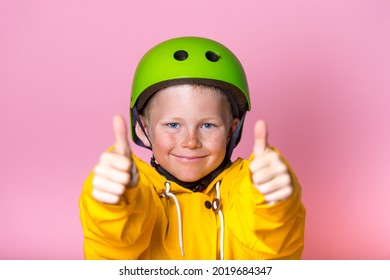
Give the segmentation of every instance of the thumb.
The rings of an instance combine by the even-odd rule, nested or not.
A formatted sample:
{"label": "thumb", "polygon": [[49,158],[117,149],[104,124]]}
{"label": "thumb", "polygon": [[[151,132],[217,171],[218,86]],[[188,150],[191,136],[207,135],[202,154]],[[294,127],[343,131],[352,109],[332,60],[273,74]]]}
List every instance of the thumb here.
{"label": "thumb", "polygon": [[127,157],[130,157],[131,150],[127,134],[127,125],[125,119],[120,115],[115,115],[113,118],[113,128],[115,139],[115,151],[118,153]]}
{"label": "thumb", "polygon": [[254,132],[254,136],[255,140],[254,145],[254,149],[253,151],[255,158],[261,156],[265,151],[268,146],[268,130],[266,122],[262,120],[260,120],[256,122]]}

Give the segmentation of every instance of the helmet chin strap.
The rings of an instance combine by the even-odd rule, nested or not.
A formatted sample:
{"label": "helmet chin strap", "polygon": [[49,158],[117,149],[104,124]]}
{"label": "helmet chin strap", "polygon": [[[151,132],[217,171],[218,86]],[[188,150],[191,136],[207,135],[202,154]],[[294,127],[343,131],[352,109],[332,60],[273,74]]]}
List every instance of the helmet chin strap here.
{"label": "helmet chin strap", "polygon": [[146,137],[149,143],[149,146],[145,145],[138,136],[134,132],[134,142],[138,145],[146,148],[152,151],[152,144],[146,131],[141,120],[139,111],[138,110],[135,106],[133,109],[130,109],[130,113],[132,114],[133,118],[133,122],[136,121],[136,123],[133,123],[134,127],[138,122],[138,124]]}
{"label": "helmet chin strap", "polygon": [[[150,162],[151,166],[155,168],[155,170],[163,176],[168,180],[172,181],[183,187],[191,190],[194,192],[201,192],[208,187],[209,184],[224,170],[231,164],[231,157],[234,149],[237,145],[240,139],[244,121],[245,117],[245,113],[241,119],[237,127],[233,133],[227,145],[225,157],[221,164],[215,169],[210,173],[202,178],[194,182],[184,182],[178,179],[167,171],[160,165],[156,161],[154,155],[152,157]],[[148,137],[144,130],[143,130],[147,138]]]}

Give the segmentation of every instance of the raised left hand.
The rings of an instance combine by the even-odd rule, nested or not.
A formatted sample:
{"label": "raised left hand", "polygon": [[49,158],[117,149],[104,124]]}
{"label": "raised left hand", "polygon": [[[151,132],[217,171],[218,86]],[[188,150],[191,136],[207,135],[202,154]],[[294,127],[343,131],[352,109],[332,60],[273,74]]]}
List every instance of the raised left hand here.
{"label": "raised left hand", "polygon": [[256,123],[254,131],[255,142],[253,151],[254,157],[250,164],[250,168],[252,181],[257,190],[264,195],[264,199],[269,205],[282,200],[286,200],[293,194],[292,180],[288,168],[278,153],[269,147],[268,142],[268,131],[266,123],[261,120]]}

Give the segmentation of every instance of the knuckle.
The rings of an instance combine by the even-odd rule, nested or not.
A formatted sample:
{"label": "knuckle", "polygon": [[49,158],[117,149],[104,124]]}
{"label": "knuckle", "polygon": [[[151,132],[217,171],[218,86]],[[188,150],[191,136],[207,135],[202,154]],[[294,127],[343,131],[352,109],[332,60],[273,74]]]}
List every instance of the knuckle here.
{"label": "knuckle", "polygon": [[101,184],[101,179],[100,177],[95,175],[92,180],[92,185],[94,189],[99,187]]}
{"label": "knuckle", "polygon": [[123,182],[126,186],[127,185],[129,184],[131,180],[131,176],[129,172],[128,174],[127,172],[123,174]]}
{"label": "knuckle", "polygon": [[279,167],[282,173],[283,172],[288,172],[288,168],[281,160],[279,164],[281,166]]}
{"label": "knuckle", "polygon": [[102,166],[99,164],[95,166],[93,170],[94,174],[101,174],[102,172]]}
{"label": "knuckle", "polygon": [[100,156],[99,160],[100,162],[104,162],[106,160],[107,156],[107,152],[103,152]]}
{"label": "knuckle", "polygon": [[92,192],[92,196],[95,200],[100,201],[102,201],[101,196],[101,192],[99,190],[95,189],[93,189]]}
{"label": "knuckle", "polygon": [[127,157],[122,155],[116,154],[115,155],[115,163],[113,160],[111,164],[113,166],[115,166],[115,168],[120,170],[123,171],[129,171],[131,167],[131,160]]}
{"label": "knuckle", "polygon": [[132,162],[129,158],[125,157],[124,164],[124,168],[126,171],[130,171],[132,166]]}
{"label": "knuckle", "polygon": [[117,186],[115,194],[117,195],[121,195],[124,194],[124,193],[126,189],[127,188],[123,185],[121,184],[117,184],[119,185]]}
{"label": "knuckle", "polygon": [[289,174],[283,174],[280,178],[280,180],[281,184],[286,185],[290,185],[291,181],[291,178]]}
{"label": "knuckle", "polygon": [[111,193],[111,195],[107,197],[106,203],[115,204],[119,202],[120,201],[120,197],[116,195],[112,195]]}
{"label": "knuckle", "polygon": [[285,194],[284,199],[288,199],[293,193],[293,189],[290,185],[290,187],[285,188]]}
{"label": "knuckle", "polygon": [[261,181],[262,176],[260,172],[256,172],[252,174],[252,180],[254,184],[258,184],[261,183],[262,179]]}
{"label": "knuckle", "polygon": [[270,186],[266,184],[263,184],[256,186],[259,192],[263,194],[265,194],[269,193]]}
{"label": "knuckle", "polygon": [[114,204],[118,203],[120,199],[120,197],[114,194],[109,193],[94,189],[93,191],[92,189],[92,196],[95,200],[103,203]]}
{"label": "knuckle", "polygon": [[275,161],[279,161],[280,159],[280,157],[278,153],[274,151],[273,151],[269,153],[268,156],[270,160]]}
{"label": "knuckle", "polygon": [[99,163],[102,164],[108,164],[106,163],[111,162],[112,158],[112,153],[108,152],[105,152],[101,154],[99,159]]}
{"label": "knuckle", "polygon": [[253,173],[256,169],[255,167],[255,163],[256,162],[252,161],[249,166],[249,170]]}

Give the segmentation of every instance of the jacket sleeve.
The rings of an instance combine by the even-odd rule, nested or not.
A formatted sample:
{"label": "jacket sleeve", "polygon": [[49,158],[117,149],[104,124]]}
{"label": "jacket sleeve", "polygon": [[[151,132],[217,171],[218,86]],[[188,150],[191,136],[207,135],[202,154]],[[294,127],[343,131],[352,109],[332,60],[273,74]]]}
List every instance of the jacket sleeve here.
{"label": "jacket sleeve", "polygon": [[[124,197],[118,205],[111,205],[102,203],[95,200],[92,196],[92,180],[94,175],[93,171],[86,180],[79,200],[80,212],[80,218],[84,233],[84,253],[85,259],[138,259],[147,251],[153,228],[157,215],[155,210],[152,206],[153,194],[147,186],[144,185],[140,177],[137,186],[131,188],[126,191]],[[151,207],[145,212],[145,207],[136,202],[143,201],[143,203],[150,203]]]}
{"label": "jacket sleeve", "polygon": [[277,202],[271,205],[267,204],[263,196],[254,186],[251,180],[248,161],[243,165],[241,175],[236,178],[234,194],[231,198],[232,202],[229,207],[230,215],[233,219],[240,221],[240,225],[232,229],[235,233],[236,237],[240,239],[242,244],[252,251],[257,252],[257,258],[262,259],[300,259],[303,249],[304,241],[305,209],[301,201],[301,187],[294,173],[289,165],[282,156],[281,156],[288,168],[292,179],[293,193],[288,200]]}

